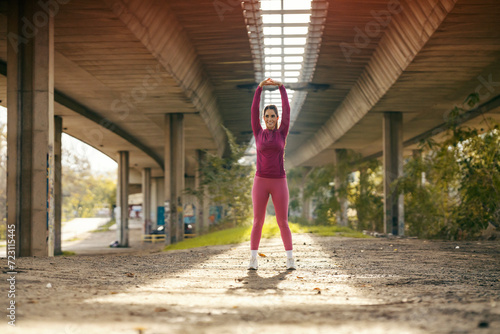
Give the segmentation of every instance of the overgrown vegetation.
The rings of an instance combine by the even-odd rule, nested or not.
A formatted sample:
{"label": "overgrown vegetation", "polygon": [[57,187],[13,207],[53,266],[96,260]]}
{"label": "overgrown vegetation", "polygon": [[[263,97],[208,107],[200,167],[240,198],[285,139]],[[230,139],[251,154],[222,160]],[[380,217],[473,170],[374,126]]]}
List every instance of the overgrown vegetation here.
{"label": "overgrown vegetation", "polygon": [[[490,224],[500,227],[500,136],[499,125],[492,121],[483,118],[481,130],[457,125],[467,109],[463,107],[454,107],[447,120],[447,139],[439,144],[430,139],[419,144],[424,156],[410,158],[405,167],[405,176],[398,181],[405,196],[405,218],[411,234],[429,238],[435,237],[451,239],[460,239],[475,238]],[[465,100],[465,106],[474,107],[479,101],[477,94],[472,94]]]}
{"label": "overgrown vegetation", "polygon": [[[477,94],[471,94],[461,107],[455,107],[448,116],[446,126],[447,132],[445,140],[438,143],[431,139],[427,139],[419,144],[419,154],[406,158],[404,166],[404,175],[392,185],[404,193],[406,235],[428,238],[462,239],[477,238],[482,230],[490,224],[500,228],[500,134],[499,125],[483,118],[481,130],[459,125],[467,110],[475,106],[479,101]],[[348,199],[350,209],[349,226],[357,230],[367,230],[383,232],[383,189],[381,164],[376,160],[359,163],[360,157],[352,152],[345,152],[342,162],[336,166],[319,167],[307,170],[302,167],[288,172],[291,202],[295,211],[299,210],[306,199],[311,199],[315,204],[311,224],[336,224],[336,216],[340,207],[338,198],[343,197]],[[333,183],[336,175],[341,179],[348,179],[347,183],[339,184],[335,190]]]}
{"label": "overgrown vegetation", "polygon": [[[337,225],[337,213],[340,209],[339,197],[347,198],[350,204],[349,226],[359,231],[366,230],[379,231],[383,229],[383,189],[381,164],[376,160],[364,162],[353,165],[354,161],[359,161],[361,157],[355,153],[347,150],[342,153],[342,159],[336,167],[332,165],[310,168],[301,167],[290,170],[287,174],[290,196],[291,210],[298,211],[303,209],[302,205],[309,200],[315,204],[311,215],[313,219],[309,221],[304,218],[290,217],[292,221],[315,225]],[[334,181],[337,175],[337,180],[342,179],[347,180],[336,186]],[[359,170],[355,173],[349,173],[353,170]]]}
{"label": "overgrown vegetation", "polygon": [[114,226],[112,225],[116,224],[116,219],[111,219],[105,224],[100,226],[95,230],[91,231],[94,232],[105,232],[110,230],[111,226]]}
{"label": "overgrown vegetation", "polygon": [[104,209],[111,210],[116,202],[116,178],[114,173],[102,174],[97,174],[92,171],[90,162],[85,152],[78,152],[75,150],[69,150],[63,146],[62,159],[62,190],[63,194],[62,213],[62,220],[67,221],[76,218],[86,218],[98,216],[98,210]]}
{"label": "overgrown vegetation", "polygon": [[234,226],[242,226],[251,214],[252,202],[251,196],[252,178],[254,170],[252,166],[239,164],[239,160],[244,156],[247,146],[237,144],[235,139],[230,131],[225,128],[230,148],[230,155],[227,157],[221,157],[206,152],[206,159],[203,160],[199,169],[201,182],[197,189],[186,189],[186,193],[194,195],[198,197],[201,202],[206,188],[207,190],[209,199],[213,205],[219,205],[223,207],[227,215],[221,223],[222,224],[229,222]]}

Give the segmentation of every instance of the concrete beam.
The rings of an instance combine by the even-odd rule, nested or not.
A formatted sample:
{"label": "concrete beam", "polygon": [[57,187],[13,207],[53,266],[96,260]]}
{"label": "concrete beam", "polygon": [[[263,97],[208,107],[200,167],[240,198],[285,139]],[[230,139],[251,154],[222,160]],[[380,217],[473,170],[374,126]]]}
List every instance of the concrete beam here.
{"label": "concrete beam", "polygon": [[154,152],[154,150],[144,144],[138,139],[130,133],[121,128],[119,125],[100,115],[96,112],[88,108],[60,92],[56,90],[55,93],[55,101],[64,106],[89,119],[106,129],[116,134],[141,150],[155,160],[155,161],[163,170],[164,166],[164,161],[159,155]]}
{"label": "concrete beam", "polygon": [[324,125],[304,144],[294,151],[287,154],[287,168],[302,165],[334,144],[368,113],[381,99],[411,63],[455,5],[456,0],[433,0],[424,6],[418,1],[401,2],[401,12],[397,15],[392,16],[392,20],[385,32],[365,69],[344,100]]}
{"label": "concrete beam", "polygon": [[384,182],[384,219],[385,233],[391,233],[394,235],[404,235],[404,202],[403,194],[398,194],[398,190],[391,185],[399,177],[403,175],[403,138],[402,113],[389,112],[384,114],[383,129],[383,145],[384,153],[383,160]]}
{"label": "concrete beam", "polygon": [[[142,0],[133,0],[126,2],[114,0],[104,0],[117,16],[157,59],[167,73],[169,73],[198,111],[206,124],[216,144],[219,155],[223,154],[226,148],[226,135],[221,126],[223,121],[218,108],[214,89],[191,42],[188,36],[167,3],[163,1],[146,2]],[[177,113],[176,109],[168,112]]]}
{"label": "concrete beam", "polygon": [[[7,90],[8,126],[7,199],[8,205],[7,224],[15,226],[15,253],[16,257],[29,256],[45,257],[54,255],[54,101],[54,33],[53,19],[43,11],[37,0],[16,1],[12,0],[8,2],[8,13],[7,32],[10,37],[7,46],[8,71]],[[44,20],[37,23],[36,28],[32,20],[41,13]],[[34,29],[27,28],[30,23]]]}
{"label": "concrete beam", "polygon": [[[500,95],[496,96],[473,109],[466,111],[454,120],[454,126],[459,126],[487,113],[499,107],[500,107]],[[448,127],[447,123],[442,123],[422,133],[403,142],[403,147],[407,147],[418,144],[420,142],[428,138],[431,138],[440,134],[447,131],[449,127]],[[379,158],[383,156],[383,150],[374,154],[369,155],[354,163],[355,164],[373,159]]]}
{"label": "concrete beam", "polygon": [[[83,116],[99,125],[124,139],[151,157],[158,164],[160,168],[164,169],[164,162],[162,158],[154,152],[154,150],[144,144],[133,135],[125,130],[115,123],[104,117],[95,111],[85,106],[64,94],[56,89],[54,89],[54,101],[67,108]],[[7,76],[7,64],[0,60],[0,74],[6,76]]]}

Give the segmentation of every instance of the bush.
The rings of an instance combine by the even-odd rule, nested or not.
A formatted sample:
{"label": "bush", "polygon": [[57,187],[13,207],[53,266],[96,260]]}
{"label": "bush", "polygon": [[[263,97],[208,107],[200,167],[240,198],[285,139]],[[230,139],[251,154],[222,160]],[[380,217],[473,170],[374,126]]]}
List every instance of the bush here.
{"label": "bush", "polygon": [[[409,233],[420,237],[433,238],[462,239],[477,238],[482,230],[486,228],[489,222],[495,226],[500,226],[500,127],[492,121],[486,121],[487,131],[456,126],[465,109],[456,107],[450,114],[448,124],[448,138],[443,142],[438,144],[432,140],[427,140],[419,145],[426,157],[410,158],[405,167],[405,176],[397,181],[405,195],[405,218]],[[471,106],[478,101],[477,96],[472,95],[465,101]],[[425,182],[420,181],[424,172]]]}

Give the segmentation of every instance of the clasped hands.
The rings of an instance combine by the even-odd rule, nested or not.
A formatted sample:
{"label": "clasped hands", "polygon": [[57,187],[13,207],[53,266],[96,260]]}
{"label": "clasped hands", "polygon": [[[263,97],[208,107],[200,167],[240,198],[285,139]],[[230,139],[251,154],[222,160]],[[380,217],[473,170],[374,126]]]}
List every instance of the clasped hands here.
{"label": "clasped hands", "polygon": [[274,80],[270,78],[268,78],[264,80],[259,84],[259,87],[268,86],[276,86],[281,87],[282,85],[282,83],[280,81]]}

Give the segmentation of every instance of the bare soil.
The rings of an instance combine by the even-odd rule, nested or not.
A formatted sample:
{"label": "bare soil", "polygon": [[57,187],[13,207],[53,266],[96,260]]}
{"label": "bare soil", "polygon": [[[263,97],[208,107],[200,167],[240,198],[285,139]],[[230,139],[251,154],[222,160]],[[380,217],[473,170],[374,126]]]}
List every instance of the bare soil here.
{"label": "bare soil", "polygon": [[281,239],[262,240],[260,250],[266,257],[259,257],[259,271],[246,271],[249,244],[207,247],[183,251],[161,252],[159,244],[142,247],[135,242],[135,248],[104,255],[90,252],[85,255],[49,258],[17,258],[16,293],[16,327],[7,326],[6,310],[8,290],[6,260],[0,262],[4,271],[0,282],[2,318],[1,333],[59,333],[63,334],[114,333],[390,333],[500,333],[500,245],[499,241],[477,242],[450,242],[409,239],[356,239],[295,234],[294,239],[294,254],[299,268],[294,271],[285,271],[285,257]]}

